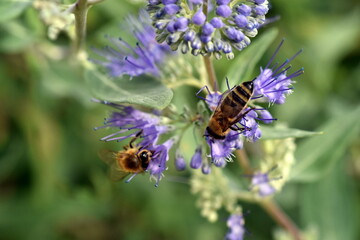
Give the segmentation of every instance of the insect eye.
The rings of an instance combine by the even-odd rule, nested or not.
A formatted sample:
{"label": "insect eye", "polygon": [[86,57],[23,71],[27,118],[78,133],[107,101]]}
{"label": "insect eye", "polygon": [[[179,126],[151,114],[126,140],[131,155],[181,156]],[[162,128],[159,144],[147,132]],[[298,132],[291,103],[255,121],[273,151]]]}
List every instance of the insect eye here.
{"label": "insect eye", "polygon": [[143,162],[144,161],[148,160],[148,153],[147,152],[144,152],[140,153],[140,158]]}

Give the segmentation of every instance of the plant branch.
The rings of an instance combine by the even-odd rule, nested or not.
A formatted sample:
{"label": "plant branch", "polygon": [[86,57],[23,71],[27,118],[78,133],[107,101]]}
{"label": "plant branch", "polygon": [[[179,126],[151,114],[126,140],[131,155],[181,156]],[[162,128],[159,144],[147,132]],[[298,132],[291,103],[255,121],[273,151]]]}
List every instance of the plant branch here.
{"label": "plant branch", "polygon": [[75,29],[76,33],[75,46],[75,53],[79,53],[84,47],[85,46],[86,32],[86,25],[87,19],[88,5],[87,0],[76,0],[78,1],[74,4],[73,11],[72,11],[75,17]]}
{"label": "plant branch", "polygon": [[213,64],[210,57],[208,56],[204,56],[203,58],[204,60],[206,71],[208,75],[209,88],[214,91],[216,88],[217,90],[217,81],[215,71],[213,65]]}
{"label": "plant branch", "polygon": [[248,175],[252,175],[254,172],[254,171],[251,167],[249,160],[246,153],[244,149],[239,149],[235,151],[236,158],[238,161],[240,165],[243,169],[244,170],[244,174]]}
{"label": "plant branch", "polygon": [[264,201],[260,201],[259,203],[273,219],[280,225],[284,228],[292,235],[294,240],[300,240],[302,239],[299,230],[292,220],[290,219],[274,201],[270,200],[266,200]]}
{"label": "plant branch", "polygon": [[75,18],[75,29],[76,33],[75,46],[75,53],[79,53],[80,51],[84,49],[85,45],[86,36],[86,32],[87,14],[90,7],[94,5],[103,1],[105,0],[78,0],[70,7],[70,11],[74,14]]}
{"label": "plant branch", "polygon": [[[285,229],[293,236],[294,240],[301,240],[300,232],[299,231],[297,227],[281,208],[273,201],[268,199],[262,199],[259,201],[257,201],[272,218],[281,226]],[[252,175],[254,172],[250,165],[249,160],[246,153],[243,149],[239,150],[236,150],[235,154],[240,165],[244,170],[245,175]]]}

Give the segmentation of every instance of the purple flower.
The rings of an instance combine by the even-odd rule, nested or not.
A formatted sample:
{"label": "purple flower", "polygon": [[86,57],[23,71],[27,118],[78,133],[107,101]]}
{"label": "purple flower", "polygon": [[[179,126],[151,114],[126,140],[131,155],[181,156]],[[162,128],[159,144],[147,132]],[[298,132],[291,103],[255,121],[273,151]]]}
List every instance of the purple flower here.
{"label": "purple flower", "polygon": [[[270,69],[269,67],[272,63],[273,59],[283,43],[282,41],[271,58],[264,70],[261,67],[261,72],[259,76],[253,80],[253,96],[249,99],[248,106],[252,106],[242,110],[241,113],[243,115],[238,122],[233,124],[224,139],[214,139],[207,131],[205,134],[207,143],[210,147],[210,154],[213,163],[217,166],[221,167],[225,165],[227,161],[231,159],[231,155],[233,150],[242,148],[243,140],[244,138],[250,142],[254,142],[261,138],[262,133],[259,126],[260,121],[266,124],[268,124],[275,120],[272,116],[269,111],[264,108],[256,107],[253,103],[257,101],[273,103],[284,103],[285,99],[285,96],[291,92],[291,83],[294,82],[290,79],[298,76],[303,73],[303,68],[287,76],[285,72],[291,68],[286,65],[302,51],[300,51],[282,64],[275,64],[275,66]],[[207,87],[203,87],[196,95],[197,95],[205,89],[207,90],[207,94],[206,98],[198,97],[205,101],[212,112],[214,112],[221,102],[224,97],[225,99],[231,89],[228,90],[221,94],[217,92],[210,92]],[[229,28],[229,32],[237,30]],[[224,47],[225,49],[227,46],[225,42]]]}
{"label": "purple flower", "polygon": [[[233,157],[232,152],[236,149],[241,149],[243,146],[243,142],[241,138],[240,137],[240,133],[236,131],[230,130],[230,132],[226,135],[225,139],[221,140],[214,139],[210,137],[206,137],[206,138],[207,143],[210,147],[210,155],[213,162],[217,167],[224,167],[227,161],[231,161],[232,155]],[[209,134],[205,133],[206,136]]]}
{"label": "purple flower", "polygon": [[217,7],[216,12],[217,15],[225,18],[229,17],[231,15],[232,11],[230,7],[226,5],[221,5]]}
{"label": "purple flower", "polygon": [[241,5],[237,5],[236,9],[238,13],[239,13],[245,16],[249,16],[251,12],[251,7],[248,7],[250,6],[243,4],[239,4]]}
{"label": "purple flower", "polygon": [[[207,5],[207,13],[204,12],[203,5],[204,1],[200,0],[190,0],[186,1],[165,1],[153,3],[150,0],[146,10],[150,13],[154,25],[157,29],[157,38],[161,43],[166,39],[167,44],[174,50],[181,49],[182,53],[186,53],[190,51],[193,55],[206,54],[210,55],[213,54],[217,59],[221,58],[224,53],[229,60],[234,57],[233,49],[241,50],[250,44],[250,37],[255,37],[257,34],[257,30],[265,21],[265,15],[268,11],[268,1],[266,0],[261,3],[255,3],[252,1],[241,1],[241,2],[226,0],[206,1]],[[182,21],[182,27],[173,27],[173,22],[177,23],[180,18]],[[167,36],[177,34],[175,39],[169,40]],[[191,32],[191,38],[187,32]],[[219,48],[219,42],[223,43]],[[211,6],[215,3],[215,7]]]}
{"label": "purple flower", "polygon": [[283,104],[287,95],[292,93],[292,88],[291,84],[294,83],[291,79],[301,75],[305,70],[302,68],[287,76],[287,71],[292,67],[287,65],[299,54],[303,51],[302,50],[298,51],[295,55],[285,61],[281,64],[276,63],[270,68],[271,64],[284,41],[282,40],[268,63],[265,68],[260,68],[261,72],[259,76],[254,80],[254,95],[253,99],[256,99],[260,101],[266,101],[272,103]]}
{"label": "purple flower", "polygon": [[156,153],[159,153],[157,157],[152,159],[150,162],[148,168],[147,166],[147,171],[149,171],[150,175],[151,178],[155,179],[156,183],[155,184],[156,188],[158,186],[159,182],[163,176],[163,172],[168,169],[166,163],[169,159],[169,151],[173,144],[175,140],[176,139],[169,139],[164,143],[160,145],[154,145],[153,148],[148,150],[152,150]]}
{"label": "purple flower", "polygon": [[216,0],[216,4],[219,5],[226,5],[230,3],[230,0]]}
{"label": "purple flower", "polygon": [[211,170],[211,165],[210,167],[209,163],[205,162],[204,164],[203,162],[201,169],[203,174],[208,175],[206,174],[210,174]]}
{"label": "purple flower", "polygon": [[244,220],[243,215],[239,214],[231,214],[227,221],[227,225],[229,229],[225,237],[226,240],[242,240],[244,237],[245,231],[246,233],[244,226]]}
{"label": "purple flower", "polygon": [[239,27],[243,28],[247,26],[248,22],[247,18],[243,15],[239,14],[240,15],[236,15],[234,18],[234,20],[238,27]]}
{"label": "purple flower", "polygon": [[268,10],[269,10],[268,6],[262,5],[258,6],[257,5],[254,9],[254,12],[258,15],[263,15],[267,14]]}
{"label": "purple flower", "polygon": [[200,145],[196,150],[194,155],[192,157],[190,163],[190,167],[194,169],[197,169],[201,167],[202,163],[202,149]]}
{"label": "purple flower", "polygon": [[191,3],[197,5],[203,3],[203,0],[189,0]]}
{"label": "purple flower", "polygon": [[139,17],[131,16],[127,17],[127,23],[122,26],[133,34],[137,42],[136,46],[132,46],[124,40],[110,37],[107,37],[114,47],[108,46],[101,50],[93,49],[96,53],[104,58],[104,60],[100,60],[90,59],[94,62],[103,66],[108,70],[108,74],[113,77],[116,77],[124,75],[128,75],[132,77],[147,74],[155,76],[159,76],[160,74],[159,66],[165,62],[166,56],[170,54],[170,49],[168,46],[157,43],[155,39],[156,35],[155,31],[151,25],[151,20],[146,11],[140,11]]}
{"label": "purple flower", "polygon": [[175,156],[175,166],[176,170],[181,171],[185,170],[186,166],[186,164],[185,160],[183,156],[179,151],[180,150],[177,150]]}
{"label": "purple flower", "polygon": [[212,23],[213,27],[217,28],[221,28],[225,25],[224,24],[220,18],[216,17],[214,17],[210,22],[211,25]]}
{"label": "purple flower", "polygon": [[178,31],[182,32],[186,31],[188,27],[189,21],[188,19],[184,17],[181,17],[177,19],[174,25],[175,29]]}
{"label": "purple flower", "polygon": [[202,11],[202,9],[199,9],[194,15],[192,19],[192,22],[197,25],[201,25],[204,24],[205,20],[206,20],[206,16],[205,15]]}
{"label": "purple flower", "polygon": [[177,13],[180,9],[180,7],[178,5],[174,4],[167,4],[169,5],[165,5],[164,10],[165,13],[169,15],[173,15]]}
{"label": "purple flower", "polygon": [[268,173],[264,173],[258,172],[259,173],[255,173],[252,178],[250,190],[256,187],[260,196],[263,197],[273,194],[276,191],[274,187],[270,185],[270,181],[274,179],[269,179]]}
{"label": "purple flower", "polygon": [[[106,118],[103,126],[95,128],[95,130],[102,128],[110,127],[118,129],[116,132],[102,138],[103,141],[120,141],[137,136],[141,133],[140,137],[142,141],[136,145],[151,151],[153,155],[146,170],[150,173],[151,178],[155,178],[156,182],[155,186],[158,186],[158,184],[163,175],[163,172],[167,169],[166,164],[169,158],[168,153],[173,144],[176,139],[170,139],[161,145],[157,143],[160,136],[161,135],[170,131],[172,127],[161,124],[160,116],[149,113],[145,113],[130,106],[124,106],[106,101],[102,101],[94,99],[94,102],[102,103],[110,106],[116,109],[116,111],[112,112],[109,118]],[[133,174],[127,182],[131,180],[136,174]]]}
{"label": "purple flower", "polygon": [[205,23],[202,28],[202,34],[208,36],[209,36],[214,32],[214,28],[213,25],[212,25],[209,23]]}

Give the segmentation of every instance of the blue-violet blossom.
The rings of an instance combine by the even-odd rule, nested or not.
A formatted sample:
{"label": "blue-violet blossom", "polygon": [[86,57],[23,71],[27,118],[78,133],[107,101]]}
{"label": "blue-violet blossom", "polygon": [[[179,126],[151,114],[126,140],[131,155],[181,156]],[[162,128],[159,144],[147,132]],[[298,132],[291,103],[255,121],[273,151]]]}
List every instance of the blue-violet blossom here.
{"label": "blue-violet blossom", "polygon": [[240,51],[250,44],[250,38],[256,36],[258,32],[258,28],[265,22],[265,16],[269,9],[268,1],[244,1],[216,0],[214,7],[208,0],[190,0],[186,1],[170,0],[148,0],[147,10],[150,14],[157,34],[156,39],[161,43],[165,41],[174,51],[180,47],[182,53],[187,53],[189,50],[194,56],[199,54],[206,55],[213,54],[218,60],[224,53],[228,59],[234,58],[233,49],[234,48]]}
{"label": "blue-violet blossom", "polygon": [[257,188],[258,192],[261,197],[264,197],[272,194],[276,191],[274,187],[270,184],[270,181],[275,179],[270,179],[268,173],[264,173],[258,172],[254,174],[251,181],[251,185],[250,189]]}
{"label": "blue-violet blossom", "polygon": [[108,39],[114,47],[106,46],[103,50],[93,49],[96,53],[104,58],[104,60],[100,60],[90,59],[94,62],[103,66],[107,69],[109,76],[116,77],[124,75],[128,75],[131,77],[147,74],[154,76],[160,76],[160,71],[159,67],[166,61],[166,56],[170,54],[171,52],[170,48],[165,44],[158,44],[155,39],[156,34],[155,31],[151,25],[151,20],[148,14],[145,10],[141,10],[138,17],[132,16],[132,15],[127,18],[127,24],[123,24],[123,29],[127,29],[136,39],[136,46],[132,46],[121,38],[107,37]]}
{"label": "blue-violet blossom", "polygon": [[[269,111],[264,108],[254,106],[254,102],[266,102],[280,104],[284,103],[286,96],[292,92],[292,79],[303,73],[303,68],[288,75],[287,72],[292,66],[287,66],[302,50],[298,51],[294,56],[280,64],[276,63],[272,63],[284,41],[282,40],[265,68],[260,68],[261,71],[260,75],[253,80],[254,86],[254,92],[253,96],[250,100],[249,107],[243,110],[245,116],[240,119],[239,122],[232,126],[239,130],[231,130],[223,140],[214,139],[207,133],[205,133],[207,143],[210,147],[210,156],[215,166],[221,167],[225,165],[227,161],[231,160],[233,150],[242,148],[244,138],[251,142],[255,142],[260,138],[262,134],[259,126],[258,121],[268,124],[275,120],[271,115]],[[208,94],[204,99],[211,111],[215,111],[216,107],[219,105],[224,94],[228,94],[229,90],[222,94],[218,92],[210,92],[206,86]],[[200,91],[204,89],[203,87]]]}
{"label": "blue-violet blossom", "polygon": [[[146,149],[154,153],[146,171],[150,173],[150,177],[156,179],[156,187],[163,176],[163,172],[167,169],[166,163],[169,159],[168,153],[175,140],[173,138],[168,140],[164,143],[160,144],[157,143],[160,135],[170,131],[172,127],[161,124],[161,119],[157,115],[140,111],[130,106],[126,106],[106,101],[102,101],[95,99],[93,101],[111,106],[117,110],[111,113],[110,117],[106,118],[103,126],[95,128],[96,130],[102,128],[110,127],[120,129],[116,132],[102,138],[103,141],[120,141],[134,137],[141,131],[142,142],[137,143],[138,147]],[[135,174],[127,181],[131,181]]]}
{"label": "blue-violet blossom", "polygon": [[233,214],[228,218],[227,223],[227,227],[228,225],[229,229],[225,237],[226,240],[242,240],[244,237],[245,232],[244,221],[243,215],[239,214]]}

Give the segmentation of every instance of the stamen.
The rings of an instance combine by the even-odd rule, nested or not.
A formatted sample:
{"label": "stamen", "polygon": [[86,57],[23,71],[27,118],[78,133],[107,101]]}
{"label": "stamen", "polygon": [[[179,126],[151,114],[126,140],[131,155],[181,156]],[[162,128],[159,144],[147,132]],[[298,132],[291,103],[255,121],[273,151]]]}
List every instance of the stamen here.
{"label": "stamen", "polygon": [[280,43],[272,56],[269,61],[265,68],[265,69],[268,68],[274,59],[279,50],[283,44],[285,40],[284,37]]}
{"label": "stamen", "polygon": [[147,62],[151,64],[151,67],[155,67],[156,69],[156,66],[152,60],[146,53],[142,48],[139,43],[138,41],[136,44],[139,49],[144,57],[149,61]]}
{"label": "stamen", "polygon": [[126,56],[124,60],[136,67],[143,69],[146,69],[144,67],[137,64],[129,60],[128,56]]}
{"label": "stamen", "polygon": [[293,87],[288,87],[290,88],[279,89],[265,92],[267,93],[282,92],[288,91],[294,89]]}

